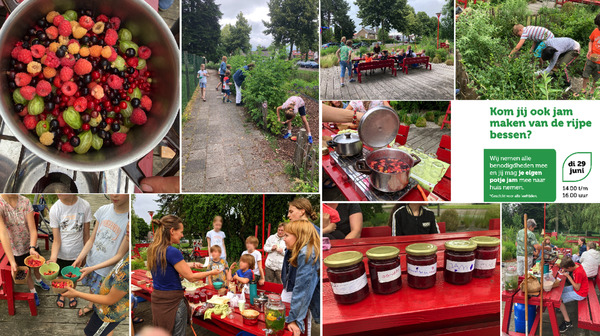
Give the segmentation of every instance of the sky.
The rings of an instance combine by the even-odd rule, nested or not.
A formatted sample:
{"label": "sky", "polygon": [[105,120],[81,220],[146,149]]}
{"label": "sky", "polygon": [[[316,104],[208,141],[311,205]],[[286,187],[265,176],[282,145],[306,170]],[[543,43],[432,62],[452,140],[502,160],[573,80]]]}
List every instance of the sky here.
{"label": "sky", "polygon": [[269,21],[267,0],[220,0],[216,2],[220,5],[220,9],[223,14],[221,19],[219,22],[222,27],[229,23],[230,24],[235,24],[237,15],[241,11],[252,27],[252,30],[250,36],[250,43],[254,50],[257,45],[265,46],[269,46],[273,40],[271,35],[264,35],[263,32],[265,28],[261,20]]}
{"label": "sky", "polygon": [[157,194],[137,194],[135,200],[133,204],[133,208],[137,216],[138,216],[145,220],[149,225],[150,221],[150,217],[148,211],[152,210],[156,211],[159,210],[159,204],[155,201],[159,198]]}
{"label": "sky", "polygon": [[[416,13],[420,11],[424,11],[430,16],[435,16],[436,13],[441,12],[446,0],[408,0],[408,4],[413,7]],[[358,7],[354,4],[354,0],[346,0],[347,3],[350,4],[350,9],[349,14],[350,18],[354,20],[357,32],[362,28],[361,21],[357,16],[358,11]],[[395,31],[389,32],[393,34],[399,33]]]}

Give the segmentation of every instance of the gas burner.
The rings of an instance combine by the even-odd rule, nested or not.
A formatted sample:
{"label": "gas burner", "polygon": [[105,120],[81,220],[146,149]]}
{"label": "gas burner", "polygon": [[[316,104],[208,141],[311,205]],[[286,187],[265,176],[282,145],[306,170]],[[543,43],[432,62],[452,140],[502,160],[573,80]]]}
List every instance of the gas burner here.
{"label": "gas burner", "polygon": [[419,184],[415,179],[411,177],[407,186],[403,189],[399,191],[389,193],[380,191],[374,188],[370,187],[369,177],[367,175],[357,172],[354,168],[354,164],[359,160],[368,155],[371,152],[364,147],[362,155],[357,155],[350,157],[339,156],[336,152],[330,152],[330,156],[335,162],[348,176],[348,180],[352,182],[355,190],[361,193],[370,201],[399,201],[409,192]]}

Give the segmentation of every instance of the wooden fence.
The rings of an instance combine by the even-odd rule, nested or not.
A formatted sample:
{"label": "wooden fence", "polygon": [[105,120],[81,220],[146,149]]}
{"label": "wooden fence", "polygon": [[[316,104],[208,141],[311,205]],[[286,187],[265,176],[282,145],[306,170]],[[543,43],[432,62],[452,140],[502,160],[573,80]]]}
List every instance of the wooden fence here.
{"label": "wooden fence", "polygon": [[295,172],[300,179],[310,184],[313,188],[318,189],[319,185],[319,164],[320,154],[318,150],[320,144],[309,144],[307,140],[308,134],[304,128],[301,128],[297,138],[293,160],[293,164]]}
{"label": "wooden fence", "polygon": [[182,106],[184,111],[187,105],[190,100],[195,90],[198,85],[197,73],[200,68],[200,64],[206,63],[206,59],[204,57],[189,53],[185,51],[183,52],[182,69]]}

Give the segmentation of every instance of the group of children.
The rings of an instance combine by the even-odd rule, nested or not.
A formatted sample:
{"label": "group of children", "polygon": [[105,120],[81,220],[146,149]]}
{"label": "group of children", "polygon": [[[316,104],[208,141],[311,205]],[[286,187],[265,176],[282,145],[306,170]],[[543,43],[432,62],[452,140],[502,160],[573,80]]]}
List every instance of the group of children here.
{"label": "group of children", "polygon": [[[536,72],[539,78],[544,73],[550,73],[558,71],[563,65],[565,76],[565,93],[571,89],[571,81],[567,69],[579,55],[581,47],[577,41],[567,37],[555,37],[551,31],[543,27],[531,26],[525,26],[518,24],[513,26],[513,34],[520,37],[520,41],[511,52],[509,56],[511,56],[520,50],[527,39],[533,41],[531,49],[535,56],[539,58],[543,61],[548,61],[549,65],[545,69]],[[592,77],[592,87],[590,93],[595,91],[596,83],[600,78],[600,13],[595,18],[594,22],[597,27],[593,31],[589,37],[588,48],[585,67],[583,73],[583,85],[581,94],[587,94],[586,90],[589,83],[589,78]]]}
{"label": "group of children", "polygon": [[[227,57],[223,55],[219,68],[220,81],[216,88],[217,92],[221,86],[222,98],[223,103],[231,103],[230,97],[231,93],[231,89],[230,88],[231,82],[230,78],[231,74],[231,65],[227,65]],[[203,101],[206,102],[206,92],[207,80],[210,75],[209,75],[207,70],[205,64],[201,64],[200,69],[197,74],[197,78],[199,79],[199,85]]]}
{"label": "group of children", "polygon": [[[74,194],[58,194],[58,200],[51,206],[49,214],[53,237],[51,255],[46,263],[56,263],[62,268],[69,266],[82,267],[79,280],[90,289],[90,293],[84,293],[69,287],[65,293],[57,295],[56,303],[58,307],[77,308],[77,297],[88,301],[88,305],[79,310],[78,316],[82,317],[91,312],[92,316],[84,330],[85,335],[95,335],[100,329],[103,335],[110,335],[111,331],[123,320],[127,318],[129,310],[129,301],[127,295],[129,288],[129,259],[127,254],[129,243],[128,234],[129,195],[110,195],[111,204],[100,207],[93,215],[97,222],[90,236],[91,209],[88,202]],[[9,246],[13,248],[5,248],[11,267],[15,271],[17,266],[25,266],[25,258],[30,255],[39,257],[39,250],[37,246],[37,226],[34,219],[34,212],[30,200],[22,195],[0,195],[0,241],[3,246]],[[42,281],[38,267],[34,271],[35,280],[28,274],[28,287],[35,296],[36,305],[40,305],[34,284],[47,291],[51,288]],[[69,299],[68,306],[65,302],[65,298]]]}

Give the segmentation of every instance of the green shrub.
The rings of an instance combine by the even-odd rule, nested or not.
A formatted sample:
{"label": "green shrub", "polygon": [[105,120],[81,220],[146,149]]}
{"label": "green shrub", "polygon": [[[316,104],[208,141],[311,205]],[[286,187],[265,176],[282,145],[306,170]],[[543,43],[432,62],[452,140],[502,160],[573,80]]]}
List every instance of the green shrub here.
{"label": "green shrub", "polygon": [[450,59],[446,60],[445,64],[449,66],[453,66],[454,65],[454,61],[453,59]]}
{"label": "green shrub", "polygon": [[339,48],[339,46],[331,46],[325,49],[322,49],[321,53],[321,57],[326,56],[331,54],[335,54]]}
{"label": "green shrub", "polygon": [[484,222],[487,227],[489,227],[489,221],[492,219],[496,218],[500,218],[500,213],[501,211],[500,206],[495,207],[491,208],[490,208],[486,210],[484,217]]}
{"label": "green shrub", "polygon": [[134,258],[131,262],[130,264],[131,270],[142,269],[146,268],[145,267],[145,265],[144,260],[138,258]]}
{"label": "green shrub", "polygon": [[435,51],[435,57],[440,59],[441,62],[445,62],[448,56],[448,53],[446,49],[440,48]]}
{"label": "green shrub", "polygon": [[442,212],[442,213],[439,219],[439,222],[445,222],[446,226],[446,230],[447,232],[456,231],[460,225],[460,218],[457,211],[454,209],[447,209]]}
{"label": "green shrub", "polygon": [[503,242],[502,247],[502,261],[506,261],[516,259],[516,247],[514,243],[510,244],[504,244]]}
{"label": "green shrub", "polygon": [[320,67],[323,68],[328,68],[339,65],[339,62],[337,57],[334,53],[334,55],[328,55],[320,58]]}
{"label": "green shrub", "polygon": [[418,127],[426,127],[427,121],[425,117],[419,117],[415,123],[415,126]]}
{"label": "green shrub", "polygon": [[419,119],[420,115],[417,113],[412,113],[410,116],[410,124],[416,124],[418,119]]}
{"label": "green shrub", "polygon": [[432,111],[427,111],[425,114],[425,118],[427,121],[434,122],[435,120],[435,113]]}
{"label": "green shrub", "polygon": [[432,61],[432,63],[437,64],[441,63],[442,62],[440,58],[437,56],[435,56]]}
{"label": "green shrub", "polygon": [[220,63],[218,63],[210,61],[206,64],[206,68],[209,69],[215,70],[219,69]]}

